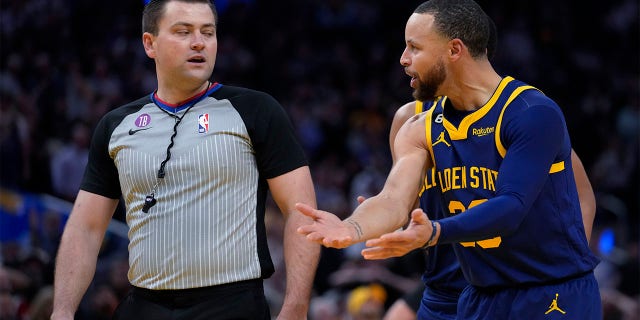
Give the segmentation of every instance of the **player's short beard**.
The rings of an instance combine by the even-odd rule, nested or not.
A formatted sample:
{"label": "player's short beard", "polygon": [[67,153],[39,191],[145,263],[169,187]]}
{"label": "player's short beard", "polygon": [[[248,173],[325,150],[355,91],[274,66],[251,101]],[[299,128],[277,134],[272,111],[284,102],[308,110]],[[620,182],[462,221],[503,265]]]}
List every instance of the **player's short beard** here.
{"label": "player's short beard", "polygon": [[446,78],[447,73],[443,62],[440,59],[431,69],[427,71],[424,77],[424,82],[420,79],[423,77],[418,77],[418,84],[417,88],[413,91],[413,96],[416,100],[423,101],[434,100],[438,97],[437,92],[440,86]]}

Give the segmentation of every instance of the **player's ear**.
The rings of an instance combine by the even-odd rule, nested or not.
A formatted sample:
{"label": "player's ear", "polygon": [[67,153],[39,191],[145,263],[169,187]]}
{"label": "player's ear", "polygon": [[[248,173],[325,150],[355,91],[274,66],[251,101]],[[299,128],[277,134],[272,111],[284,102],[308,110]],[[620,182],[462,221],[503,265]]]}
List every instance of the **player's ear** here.
{"label": "player's ear", "polygon": [[460,56],[466,48],[462,40],[461,40],[457,38],[450,40],[448,45],[449,45],[448,51],[449,55],[450,58],[455,59],[459,58]]}
{"label": "player's ear", "polygon": [[155,51],[154,42],[155,38],[152,34],[148,32],[144,32],[142,36],[142,40],[143,46],[148,57],[152,58],[156,58]]}

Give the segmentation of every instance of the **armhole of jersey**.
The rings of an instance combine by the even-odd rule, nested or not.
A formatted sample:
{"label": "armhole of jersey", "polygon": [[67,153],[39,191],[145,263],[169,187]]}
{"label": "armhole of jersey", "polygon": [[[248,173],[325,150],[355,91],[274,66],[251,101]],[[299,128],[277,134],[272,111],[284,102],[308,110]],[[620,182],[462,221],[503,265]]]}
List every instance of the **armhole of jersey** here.
{"label": "armhole of jersey", "polygon": [[[436,102],[434,102],[430,108],[426,111],[425,120],[425,141],[427,145],[428,150],[427,151],[431,159],[433,164],[435,165],[435,160],[433,156],[431,140],[431,125],[432,115],[435,108]],[[421,184],[421,190],[417,193],[420,198],[426,189],[425,179],[423,177]],[[420,111],[416,107],[416,114],[423,112],[421,108]]]}
{"label": "armhole of jersey", "polygon": [[[504,113],[507,108],[512,101],[522,92],[529,89],[539,90],[532,86],[520,86],[513,91],[508,99],[505,104],[505,105],[501,111],[496,127],[495,136],[495,144],[498,151],[502,158],[504,158],[506,154],[506,149],[501,141],[500,134],[502,121]],[[564,161],[558,161],[560,162],[553,163],[549,171],[549,175],[555,173],[565,170],[565,165]]]}
{"label": "armhole of jersey", "polygon": [[532,86],[520,86],[513,91],[507,100],[500,113],[496,127],[495,136],[494,134],[496,148],[502,158],[504,158],[506,154],[506,149],[502,143],[500,136],[501,134],[501,126],[504,114],[507,108],[510,104],[519,94],[525,90],[530,89],[537,89]]}
{"label": "armhole of jersey", "polygon": [[[430,129],[427,129],[426,123],[430,123],[431,115],[435,106],[436,105],[438,100],[435,100],[431,105],[429,110],[427,110],[427,111],[431,110],[431,114],[427,114],[429,119],[425,119],[425,137],[430,149]],[[424,109],[424,104],[421,100],[416,100],[416,103],[414,113],[416,115],[426,111]],[[426,189],[425,180],[423,179],[421,185],[422,183],[421,189],[418,193],[418,195],[420,198]],[[430,156],[431,155],[432,151],[429,151]],[[432,160],[433,162],[433,156],[431,156]]]}
{"label": "armhole of jersey", "polygon": [[425,137],[428,150],[427,150],[432,161],[433,166],[435,167],[435,159],[433,155],[432,142],[431,128],[432,120],[432,116],[436,106],[436,103],[435,103],[427,110],[425,118]]}

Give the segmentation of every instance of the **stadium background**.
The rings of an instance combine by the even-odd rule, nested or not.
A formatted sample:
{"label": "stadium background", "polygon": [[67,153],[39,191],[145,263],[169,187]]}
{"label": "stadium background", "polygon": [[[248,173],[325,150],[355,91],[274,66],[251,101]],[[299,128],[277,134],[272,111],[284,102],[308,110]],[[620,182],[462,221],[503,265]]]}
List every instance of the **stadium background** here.
{"label": "stadium background", "polygon": [[[140,39],[141,1],[119,0],[100,2],[85,0],[1,0],[0,10],[0,319],[45,319],[51,296],[52,266],[61,232],[86,161],[86,143],[97,120],[108,110],[155,90],[153,62],[145,56]],[[245,86],[269,92],[286,107],[310,160],[320,208],[346,215],[354,207],[356,195],[370,195],[380,189],[390,165],[387,137],[394,110],[411,99],[409,80],[398,63],[404,44],[404,23],[419,1],[313,0],[229,0],[216,2],[220,13],[218,58],[212,79],[225,84]],[[556,100],[564,110],[575,150],[583,160],[597,196],[598,208],[592,241],[593,248],[603,260],[596,271],[603,294],[606,319],[633,319],[640,297],[638,242],[640,207],[639,174],[640,96],[638,0],[588,1],[542,1],[531,2],[509,1],[479,1],[498,26],[498,49],[493,63],[502,75],[512,75],[537,87]],[[324,250],[315,286],[313,313],[318,320],[321,313],[346,314],[344,302],[355,287],[376,282],[384,284],[387,295],[385,307],[417,281],[423,264],[418,255],[374,263],[360,261],[356,250]],[[107,319],[117,301],[126,291],[126,227],[119,209],[100,255],[97,275],[81,306],[77,319]],[[281,220],[271,205],[267,223],[273,231],[270,243],[274,258],[280,256],[279,235]],[[282,297],[283,281],[281,270],[268,281],[267,290],[276,312]]]}

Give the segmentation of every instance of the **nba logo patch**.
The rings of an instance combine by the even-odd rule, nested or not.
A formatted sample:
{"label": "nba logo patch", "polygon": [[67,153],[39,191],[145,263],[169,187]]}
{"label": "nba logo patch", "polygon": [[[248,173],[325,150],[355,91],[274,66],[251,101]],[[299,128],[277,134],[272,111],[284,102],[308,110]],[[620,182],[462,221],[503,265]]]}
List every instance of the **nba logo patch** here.
{"label": "nba logo patch", "polygon": [[209,115],[207,112],[206,114],[202,114],[198,116],[198,133],[207,133],[209,130]]}

